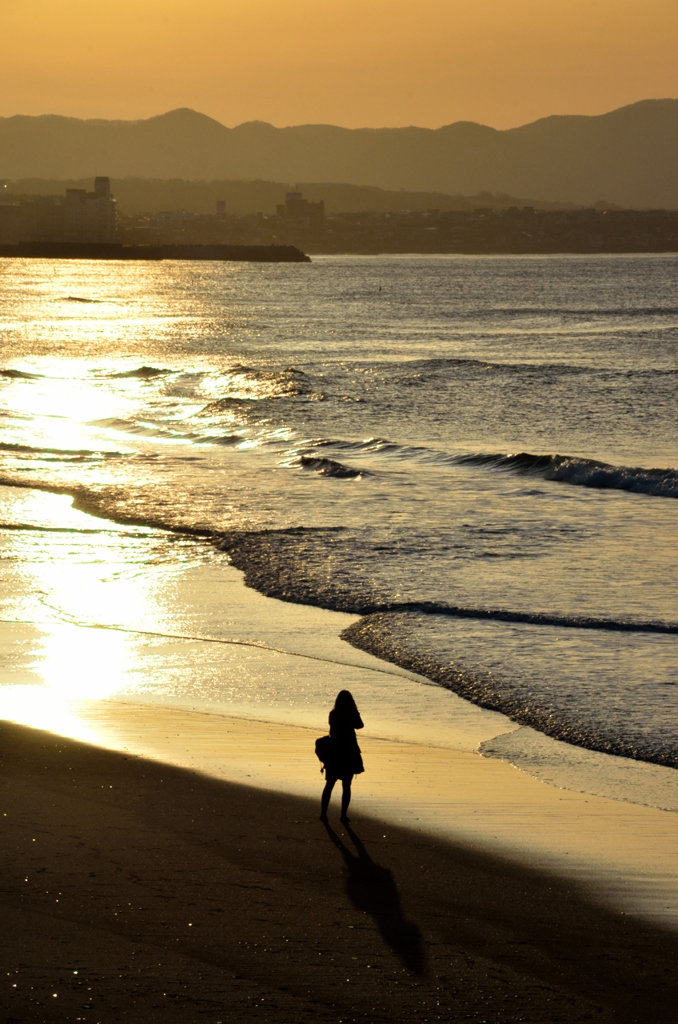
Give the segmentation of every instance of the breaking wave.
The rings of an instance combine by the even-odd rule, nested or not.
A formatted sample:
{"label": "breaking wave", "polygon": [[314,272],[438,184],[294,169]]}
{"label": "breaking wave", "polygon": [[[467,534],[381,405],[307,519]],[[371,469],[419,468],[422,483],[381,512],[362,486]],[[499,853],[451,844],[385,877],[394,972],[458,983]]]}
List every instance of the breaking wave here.
{"label": "breaking wave", "polygon": [[41,379],[41,375],[30,373],[11,368],[0,370],[0,376],[9,379],[23,379],[28,380]]}
{"label": "breaking wave", "polygon": [[233,447],[242,443],[245,439],[244,435],[238,434],[228,434],[230,435],[209,436],[201,439],[198,443],[220,445]]}
{"label": "breaking wave", "polygon": [[[463,637],[438,616],[414,612],[382,613],[362,618],[344,630],[340,636],[355,647],[425,677],[477,705],[506,715],[513,720],[566,743],[603,753],[678,768],[674,706],[661,697],[671,672],[670,651],[657,649],[659,683],[631,678],[614,678],[614,665],[608,665],[610,649],[605,649],[602,662],[596,643],[587,647],[590,660],[588,671],[582,668],[575,687],[564,687],[561,680],[543,679],[543,673],[524,651],[493,670],[480,668],[459,656],[459,649],[473,655],[473,645],[465,645]],[[648,730],[647,715],[648,689],[665,712]],[[638,642],[628,633],[621,644],[621,657],[638,655]],[[485,645],[508,640],[495,630],[475,636]],[[533,633],[533,645],[543,649],[555,640],[546,629],[542,637]],[[601,700],[601,677],[613,685],[614,700]],[[510,639],[504,651],[511,652]]]}
{"label": "breaking wave", "polygon": [[334,460],[325,458],[303,455],[298,459],[288,464],[300,467],[304,469],[311,470],[326,477],[359,479],[368,474],[363,470],[347,466]]}
{"label": "breaking wave", "polygon": [[39,457],[45,455],[49,455],[67,458],[115,458],[122,457],[122,453],[118,452],[104,451],[96,451],[85,449],[64,449],[45,447],[36,447],[17,443],[5,442],[0,442],[0,451],[4,451],[10,453],[34,455]]}
{"label": "breaking wave", "polygon": [[173,373],[171,369],[148,366],[144,365],[136,369],[114,373],[109,376],[113,379],[140,379],[145,380],[167,375]]}
{"label": "breaking wave", "polygon": [[546,480],[599,489],[610,489],[666,498],[678,498],[678,470],[670,468],[648,468],[616,466],[595,460],[558,454],[538,455],[526,452],[512,454],[494,453],[455,454],[424,447],[400,445],[387,439],[374,437],[355,442],[336,439],[309,439],[298,446],[298,451],[306,456],[312,451],[325,448],[358,455],[381,455],[428,464],[447,466],[473,466],[541,477]]}
{"label": "breaking wave", "polygon": [[544,479],[597,489],[612,489],[658,497],[678,498],[678,471],[668,468],[664,469],[654,468],[648,469],[617,466],[594,460],[556,454],[552,455],[535,455],[525,452],[514,454],[479,454],[458,456],[455,460],[459,465],[474,465],[538,476]]}

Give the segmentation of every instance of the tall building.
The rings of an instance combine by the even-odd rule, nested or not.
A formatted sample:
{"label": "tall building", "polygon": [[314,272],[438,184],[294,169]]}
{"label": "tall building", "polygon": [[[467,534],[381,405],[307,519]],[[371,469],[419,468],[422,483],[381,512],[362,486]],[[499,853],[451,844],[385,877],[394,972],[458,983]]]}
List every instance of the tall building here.
{"label": "tall building", "polygon": [[304,199],[301,192],[295,191],[286,193],[285,204],[277,205],[277,216],[300,227],[309,228],[319,228],[323,226],[325,214],[324,201],[312,202]]}
{"label": "tall building", "polygon": [[63,241],[78,242],[112,243],[115,238],[115,221],[116,207],[115,200],[111,194],[109,177],[96,177],[94,191],[89,193],[83,189],[67,189],[65,199],[62,204],[63,216]]}
{"label": "tall building", "polygon": [[116,222],[116,203],[111,193],[109,177],[96,177],[93,193],[82,189],[67,189],[64,197],[24,196],[0,195],[0,243],[11,244],[22,242],[68,242],[111,243],[115,242]]}

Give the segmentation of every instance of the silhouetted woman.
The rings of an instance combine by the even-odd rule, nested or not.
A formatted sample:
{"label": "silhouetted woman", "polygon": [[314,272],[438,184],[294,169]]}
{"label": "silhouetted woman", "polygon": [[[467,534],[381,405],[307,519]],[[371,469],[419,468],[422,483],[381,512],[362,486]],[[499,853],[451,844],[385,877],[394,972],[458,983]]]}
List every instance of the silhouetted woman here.
{"label": "silhouetted woman", "polygon": [[342,779],[341,821],[349,821],[347,813],[351,797],[351,785],[353,776],[364,771],[363,761],[354,730],[363,728],[363,723],[352,695],[348,690],[341,690],[337,696],[334,707],[329,714],[329,733],[332,741],[330,755],[325,764],[326,783],[321,798],[321,820],[326,820],[331,794],[337,780]]}

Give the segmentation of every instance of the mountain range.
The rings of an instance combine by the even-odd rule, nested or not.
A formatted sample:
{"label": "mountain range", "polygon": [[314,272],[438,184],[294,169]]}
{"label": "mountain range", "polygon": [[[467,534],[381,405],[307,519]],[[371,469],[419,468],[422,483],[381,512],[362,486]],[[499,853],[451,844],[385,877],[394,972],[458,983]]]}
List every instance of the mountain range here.
{"label": "mountain range", "polygon": [[139,121],[83,120],[55,115],[0,117],[0,177],[11,180],[22,178],[72,179],[102,174],[117,178],[134,177],[162,179],[330,182],[473,196],[482,191],[530,197],[535,200],[590,204],[601,200],[632,208],[678,208],[678,100],[672,99],[645,100],[599,116],[551,116],[517,128],[498,130],[472,122],[457,122],[437,129],[411,128],[349,129],[326,124],[278,128],[255,120],[230,129],[208,116],[184,108]]}

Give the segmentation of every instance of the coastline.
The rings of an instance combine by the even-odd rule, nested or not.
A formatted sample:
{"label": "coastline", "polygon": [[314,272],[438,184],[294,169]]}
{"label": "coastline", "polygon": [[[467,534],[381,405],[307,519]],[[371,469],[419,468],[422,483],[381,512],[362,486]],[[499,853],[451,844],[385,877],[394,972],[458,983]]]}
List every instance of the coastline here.
{"label": "coastline", "polygon": [[591,901],[582,885],[464,844],[429,838],[415,830],[381,823],[358,810],[349,829],[321,826],[314,801],[209,778],[201,773],[90,746],[2,723],[3,823],[7,861],[2,897],[5,927],[0,940],[7,969],[2,998],[8,1019],[27,1021],[235,1022],[262,1019],[270,1022],[327,1021],[394,1022],[463,1019],[499,1022],[673,1021],[675,1013],[677,936],[664,928],[610,911]]}
{"label": "coastline", "polygon": [[[678,818],[674,811],[642,805],[673,781],[673,770],[569,748],[564,752],[579,763],[576,777],[553,741],[534,733],[538,746],[504,715],[485,710],[424,679],[346,644],[339,636],[358,617],[271,599],[245,586],[242,574],[211,548],[190,547],[185,554],[162,546],[177,541],[156,530],[132,531],[73,509],[67,496],[3,488],[10,515],[19,522],[59,524],[57,532],[5,531],[6,563],[21,562],[22,576],[6,576],[0,640],[6,653],[0,715],[15,722],[264,790],[318,800],[321,780],[312,744],[326,728],[328,709],[339,688],[352,689],[368,726],[361,740],[368,770],[354,785],[358,811],[447,841],[471,843],[478,849],[587,883],[592,894],[615,910],[678,928],[678,868],[675,864]],[[520,756],[526,750],[533,758],[524,771]],[[643,779],[651,779],[654,791],[643,789]]]}
{"label": "coastline", "polygon": [[[678,950],[678,817],[674,812],[557,788],[480,751],[525,746],[516,723],[342,641],[339,634],[358,617],[271,599],[245,586],[242,574],[218,550],[151,528],[127,527],[74,510],[69,496],[27,489],[3,489],[8,520],[3,536],[5,564],[22,566],[3,578],[4,619],[0,635],[6,658],[0,714],[51,732],[2,723],[2,818],[12,859],[3,893],[7,1017],[25,1021],[229,1021],[385,1021],[477,1019],[489,1024],[636,1020],[672,1021],[675,1014],[675,954]],[[351,687],[368,724],[361,739],[367,772],[355,781],[351,833],[336,827],[336,795],[327,832],[317,819],[321,779],[312,748],[335,693]]]}

